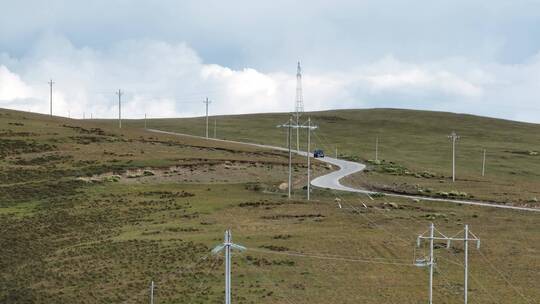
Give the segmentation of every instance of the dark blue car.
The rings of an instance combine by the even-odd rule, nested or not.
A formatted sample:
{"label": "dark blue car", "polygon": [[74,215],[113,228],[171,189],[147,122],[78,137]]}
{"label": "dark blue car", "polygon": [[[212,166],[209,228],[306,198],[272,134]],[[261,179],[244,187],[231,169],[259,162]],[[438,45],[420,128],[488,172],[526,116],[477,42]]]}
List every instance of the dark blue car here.
{"label": "dark blue car", "polygon": [[319,149],[315,149],[317,150],[314,150],[313,154],[314,158],[324,158],[325,155],[324,154],[323,150]]}

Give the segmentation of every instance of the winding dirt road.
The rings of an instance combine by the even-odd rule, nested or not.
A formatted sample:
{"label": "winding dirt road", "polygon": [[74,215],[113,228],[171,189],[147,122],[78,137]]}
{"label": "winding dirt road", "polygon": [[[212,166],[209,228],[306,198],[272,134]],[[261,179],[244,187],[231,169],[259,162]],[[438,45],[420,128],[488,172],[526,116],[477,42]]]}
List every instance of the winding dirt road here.
{"label": "winding dirt road", "polygon": [[[319,188],[359,193],[368,195],[378,193],[372,191],[354,188],[346,186],[340,183],[341,179],[352,174],[359,172],[365,169],[365,165],[360,163],[328,157],[316,158],[320,161],[336,166],[340,169],[316,178],[311,181],[311,185]],[[420,196],[405,195],[382,192],[387,196],[414,199],[425,201],[438,202],[447,202],[468,205],[472,205],[496,208],[535,212],[540,212],[540,208],[534,208],[514,206],[504,205],[491,202],[485,202],[465,200],[445,199]],[[208,138],[204,137],[152,129],[147,129],[147,131],[158,133],[204,139],[215,141],[239,144],[247,145],[257,147],[282,151],[288,151],[288,149],[281,147],[251,143],[228,140]],[[296,151],[292,151],[303,156],[307,156],[306,151]]]}

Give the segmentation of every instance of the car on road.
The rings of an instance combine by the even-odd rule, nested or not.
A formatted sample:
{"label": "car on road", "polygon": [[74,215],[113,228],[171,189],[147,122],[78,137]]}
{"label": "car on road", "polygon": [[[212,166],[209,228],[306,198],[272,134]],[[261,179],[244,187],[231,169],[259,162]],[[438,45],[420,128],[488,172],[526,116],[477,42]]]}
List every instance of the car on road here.
{"label": "car on road", "polygon": [[324,158],[325,156],[323,150],[319,149],[315,149],[313,153],[314,158]]}

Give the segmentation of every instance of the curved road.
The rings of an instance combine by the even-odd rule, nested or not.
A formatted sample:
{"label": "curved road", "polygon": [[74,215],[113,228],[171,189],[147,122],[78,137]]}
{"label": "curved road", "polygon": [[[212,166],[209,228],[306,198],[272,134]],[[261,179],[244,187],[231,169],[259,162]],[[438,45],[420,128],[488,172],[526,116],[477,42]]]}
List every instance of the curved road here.
{"label": "curved road", "polygon": [[[311,181],[311,185],[316,187],[349,192],[360,193],[368,195],[377,193],[377,192],[349,187],[341,184],[340,180],[347,176],[364,170],[366,166],[360,163],[328,157],[316,159],[339,167],[339,170],[330,173],[316,178]],[[525,211],[540,212],[538,208],[521,207],[504,205],[491,202],[484,202],[464,200],[445,199],[419,196],[395,194],[382,192],[387,196],[422,200],[436,202],[448,202],[469,205],[483,206],[490,207]],[[153,129],[147,129],[147,131],[158,133],[204,139],[216,141],[247,145],[257,147],[277,150],[282,151],[288,151],[288,149],[282,147],[243,142],[228,140],[208,138],[200,136],[165,131]],[[296,151],[292,151],[303,156],[308,155],[303,151]]]}

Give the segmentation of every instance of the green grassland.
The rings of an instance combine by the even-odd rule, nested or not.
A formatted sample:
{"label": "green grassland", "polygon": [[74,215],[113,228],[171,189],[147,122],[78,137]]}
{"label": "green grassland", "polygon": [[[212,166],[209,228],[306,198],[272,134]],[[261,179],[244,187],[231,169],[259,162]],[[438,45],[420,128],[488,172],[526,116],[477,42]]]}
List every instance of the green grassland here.
{"label": "green grassland", "polygon": [[[467,115],[438,112],[387,109],[343,110],[305,113],[303,121],[309,116],[320,128],[314,132],[313,145],[325,149],[327,154],[334,155],[336,146],[340,157],[369,163],[367,172],[357,174],[345,180],[346,183],[371,189],[402,193],[427,195],[443,197],[448,196],[493,201],[507,204],[537,206],[540,198],[540,125]],[[217,125],[217,137],[222,138],[285,146],[286,140],[285,130],[276,129],[276,125],[287,121],[288,113],[210,117],[210,134],[213,135],[213,120]],[[184,119],[155,119],[147,121],[148,127],[197,135],[204,135],[204,118]],[[457,182],[451,182],[451,142],[447,137],[454,130],[461,136],[457,145]],[[483,148],[487,150],[486,177],[481,176]],[[379,163],[375,163],[375,140],[379,138]],[[134,127],[143,127],[143,120],[135,120],[127,123]],[[301,143],[305,149],[306,135],[305,130],[301,136]]]}
{"label": "green grassland", "polygon": [[[367,197],[316,190],[310,203],[303,199],[302,183],[298,184],[290,201],[275,187],[286,178],[286,154],[238,145],[150,133],[141,129],[137,121],[127,121],[121,131],[108,121],[79,121],[1,110],[0,131],[2,179],[0,197],[0,303],[148,303],[149,281],[154,280],[157,286],[155,303],[223,303],[223,258],[209,254],[210,250],[222,241],[224,229],[232,229],[234,241],[247,247],[248,251],[235,253],[233,257],[233,302],[241,303],[424,303],[427,297],[427,269],[412,266],[413,259],[426,256],[425,247],[415,249],[415,239],[433,221],[441,232],[452,235],[462,230],[466,222],[482,240],[481,250],[471,249],[470,303],[537,303],[540,293],[536,286],[540,276],[540,225],[538,214],[444,203],[427,203],[381,197],[371,200]],[[463,246],[456,242],[449,250],[439,243],[436,250],[435,299],[436,303],[461,303]],[[284,138],[282,131],[265,135],[273,144]],[[296,179],[300,179],[303,159],[295,158]],[[271,118],[259,124],[275,126]],[[328,170],[320,166],[315,168],[319,174]],[[151,121],[165,125],[175,121]],[[336,197],[340,197],[342,208],[338,208]]]}

